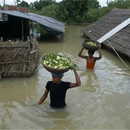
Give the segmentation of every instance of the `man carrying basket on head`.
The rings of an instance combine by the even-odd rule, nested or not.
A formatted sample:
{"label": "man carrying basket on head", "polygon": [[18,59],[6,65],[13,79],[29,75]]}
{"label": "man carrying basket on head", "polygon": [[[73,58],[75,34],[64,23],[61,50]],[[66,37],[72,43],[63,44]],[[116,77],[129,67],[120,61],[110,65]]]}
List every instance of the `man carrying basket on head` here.
{"label": "man carrying basket on head", "polygon": [[56,108],[64,108],[66,105],[65,101],[66,93],[68,89],[80,86],[81,84],[80,78],[76,70],[76,69],[73,70],[74,72],[76,82],[74,83],[69,82],[65,82],[61,80],[64,75],[63,73],[57,73],[59,74],[54,73],[50,73],[52,74],[52,81],[49,81],[47,82],[45,91],[43,95],[40,99],[38,103],[39,104],[40,104],[45,101],[46,97],[47,98],[49,91],[50,93],[50,106]]}
{"label": "man carrying basket on head", "polygon": [[100,49],[101,47],[100,45],[99,48],[99,57],[95,57],[93,56],[95,51],[88,50],[88,56],[84,55],[82,55],[82,54],[84,47],[82,47],[82,48],[78,54],[79,57],[86,59],[86,68],[93,69],[94,69],[94,68],[96,61],[101,59],[102,58],[102,54]]}

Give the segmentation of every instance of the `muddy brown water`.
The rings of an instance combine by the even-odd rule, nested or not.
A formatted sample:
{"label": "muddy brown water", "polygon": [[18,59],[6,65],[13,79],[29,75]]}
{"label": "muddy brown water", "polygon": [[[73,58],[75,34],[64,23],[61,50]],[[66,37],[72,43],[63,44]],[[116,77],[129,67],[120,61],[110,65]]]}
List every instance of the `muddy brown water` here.
{"label": "muddy brown water", "polygon": [[[37,103],[37,102],[42,95],[45,89],[46,82],[51,79],[51,74],[43,68],[41,64],[39,64],[37,72],[32,76],[28,78],[14,78],[2,79],[0,82],[0,129],[4,130],[9,129],[40,129],[44,130],[51,129],[60,129],[64,130],[71,129],[77,130],[82,129],[82,130],[91,129],[130,129],[130,72],[117,56],[103,49],[101,50],[102,52],[103,58],[96,63],[94,71],[85,69],[85,60],[78,57],[77,54],[81,48],[81,43],[82,35],[81,28],[84,26],[67,26],[66,31],[62,39],[58,40],[52,40],[50,39],[43,42],[39,42],[40,53],[40,57],[44,54],[53,52],[57,52],[67,56],[71,58],[78,66],[78,73],[80,76],[82,82],[81,87],[71,89],[67,91],[66,100],[67,108],[63,109],[53,109],[49,107],[49,95],[42,105],[30,108],[29,105]],[[63,78],[64,81],[68,81],[75,82],[73,71],[69,70]],[[130,66],[130,63],[124,60],[127,65]],[[84,49],[83,53],[85,54],[88,52]],[[94,55],[98,55],[97,51]]]}

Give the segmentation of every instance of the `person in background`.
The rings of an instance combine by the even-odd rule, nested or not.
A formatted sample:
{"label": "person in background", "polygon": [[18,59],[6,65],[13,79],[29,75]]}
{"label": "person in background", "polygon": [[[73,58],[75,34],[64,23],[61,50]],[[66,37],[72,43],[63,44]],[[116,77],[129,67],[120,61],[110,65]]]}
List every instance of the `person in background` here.
{"label": "person in background", "polygon": [[94,68],[96,61],[101,59],[102,58],[102,54],[100,49],[101,47],[100,45],[99,48],[99,57],[94,57],[93,54],[94,56],[94,51],[90,51],[89,49],[88,53],[88,57],[87,55],[82,55],[82,53],[84,49],[84,47],[82,47],[82,48],[78,54],[79,57],[86,59],[86,68],[90,69],[94,69]]}
{"label": "person in background", "polygon": [[66,94],[67,90],[72,88],[80,86],[81,84],[80,78],[76,70],[77,69],[74,69],[74,73],[76,82],[74,83],[62,81],[62,77],[65,75],[63,73],[59,73],[59,74],[52,73],[52,81],[49,81],[47,82],[45,91],[43,95],[40,99],[38,103],[38,105],[44,102],[47,97],[49,92],[50,92],[50,106],[56,108],[64,108],[66,106],[65,97],[66,99]]}

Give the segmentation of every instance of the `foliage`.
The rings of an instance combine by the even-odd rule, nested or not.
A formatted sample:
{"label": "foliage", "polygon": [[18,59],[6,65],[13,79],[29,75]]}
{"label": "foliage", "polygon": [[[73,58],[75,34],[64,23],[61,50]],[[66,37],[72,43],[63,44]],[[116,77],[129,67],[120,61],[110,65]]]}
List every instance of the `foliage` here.
{"label": "foliage", "polygon": [[[29,6],[27,2],[23,1],[22,2],[18,4],[18,6],[28,8]],[[20,2],[20,1],[19,0],[19,2]]]}
{"label": "foliage", "polygon": [[[57,5],[56,4],[52,4],[43,8],[42,9],[39,14],[42,15],[50,17],[56,18],[56,11],[55,11],[57,7]],[[50,10],[52,11],[47,11]]]}
{"label": "foliage", "polygon": [[121,8],[126,9],[130,8],[130,0],[117,0],[113,1],[108,1],[108,7],[115,8],[116,7],[117,8]]}
{"label": "foliage", "polygon": [[36,13],[42,15],[52,17],[57,19],[65,23],[84,23],[88,24],[96,21],[104,15],[110,11],[111,11],[112,8],[130,8],[130,0],[107,0],[107,3],[108,5],[109,6],[100,8],[102,7],[99,4],[98,0],[62,0],[61,2],[57,3],[56,4],[55,0],[40,0],[39,2],[37,1],[33,3],[30,4],[29,8],[30,12]]}
{"label": "foliage", "polygon": [[88,0],[88,8],[91,9],[97,9],[101,7],[99,4],[99,1],[95,0]]}
{"label": "foliage", "polygon": [[103,8],[97,9],[89,9],[88,13],[87,11],[86,14],[85,13],[84,17],[82,22],[84,23],[88,23],[86,24],[92,23],[96,21],[104,15],[108,13],[111,9],[112,8],[104,7]]}
{"label": "foliage", "polygon": [[16,0],[17,6],[18,4],[18,3],[22,2],[20,0]]}
{"label": "foliage", "polygon": [[89,8],[99,8],[100,6],[98,1],[96,0],[65,0],[61,1],[58,5],[58,6],[56,10],[56,17],[62,21],[69,22],[69,23],[72,22],[80,23],[82,22],[82,18],[86,12],[87,12]]}
{"label": "foliage", "polygon": [[32,8],[38,10],[43,10],[41,9],[52,4],[56,3],[55,0],[40,0],[38,1],[40,2],[36,1],[35,2],[30,4],[30,8]]}

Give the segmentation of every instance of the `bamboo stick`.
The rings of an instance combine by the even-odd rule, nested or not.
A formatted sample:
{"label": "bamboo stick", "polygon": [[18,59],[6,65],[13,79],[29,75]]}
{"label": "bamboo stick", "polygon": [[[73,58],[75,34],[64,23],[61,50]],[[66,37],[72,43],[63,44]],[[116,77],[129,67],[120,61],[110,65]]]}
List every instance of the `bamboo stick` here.
{"label": "bamboo stick", "polygon": [[0,62],[0,65],[10,64],[14,64],[25,63],[29,63],[29,61],[12,61],[8,62]]}
{"label": "bamboo stick", "polygon": [[0,46],[0,49],[6,48],[10,48],[8,49],[13,48],[31,48],[28,46]]}

